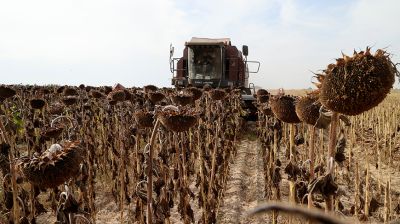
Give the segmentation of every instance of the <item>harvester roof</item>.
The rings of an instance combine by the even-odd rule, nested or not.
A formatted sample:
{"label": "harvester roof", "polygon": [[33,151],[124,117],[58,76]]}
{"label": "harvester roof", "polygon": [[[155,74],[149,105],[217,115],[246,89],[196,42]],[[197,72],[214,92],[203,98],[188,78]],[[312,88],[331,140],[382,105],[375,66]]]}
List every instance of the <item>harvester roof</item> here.
{"label": "harvester roof", "polygon": [[192,39],[188,42],[185,43],[186,46],[199,45],[229,45],[230,47],[231,43],[230,38],[202,38],[192,37]]}

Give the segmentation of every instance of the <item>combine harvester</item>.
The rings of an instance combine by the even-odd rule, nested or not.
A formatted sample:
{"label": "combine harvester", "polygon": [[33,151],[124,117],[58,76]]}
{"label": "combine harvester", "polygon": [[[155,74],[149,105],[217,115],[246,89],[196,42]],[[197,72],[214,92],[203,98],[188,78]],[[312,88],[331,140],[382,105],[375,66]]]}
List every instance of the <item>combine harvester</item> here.
{"label": "combine harvester", "polygon": [[[173,75],[171,84],[178,88],[184,88],[189,86],[200,87],[207,85],[216,88],[238,88],[242,90],[243,107],[248,113],[247,120],[255,120],[257,109],[253,103],[255,100],[255,87],[253,83],[249,83],[249,73],[258,73],[260,65],[260,61],[247,61],[248,51],[248,46],[243,44],[242,51],[239,51],[236,46],[232,46],[229,38],[218,39],[202,38],[193,37],[189,42],[186,42],[182,57],[178,58],[173,58],[174,50],[171,44],[170,51],[170,70]],[[249,64],[255,64],[255,71],[249,71]]]}

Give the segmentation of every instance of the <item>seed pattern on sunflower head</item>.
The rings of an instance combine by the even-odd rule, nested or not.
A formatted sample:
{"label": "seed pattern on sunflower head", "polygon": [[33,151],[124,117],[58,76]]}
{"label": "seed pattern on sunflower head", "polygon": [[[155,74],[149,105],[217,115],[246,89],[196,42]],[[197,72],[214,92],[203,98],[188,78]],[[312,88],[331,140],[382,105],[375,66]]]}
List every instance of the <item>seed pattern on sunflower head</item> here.
{"label": "seed pattern on sunflower head", "polygon": [[357,115],[370,109],[376,106],[383,101],[386,96],[390,91],[394,83],[396,74],[398,77],[399,73],[396,67],[390,59],[390,55],[386,51],[379,49],[372,55],[368,46],[366,51],[355,52],[351,57],[343,54],[343,57],[336,60],[336,64],[329,64],[323,74],[316,75],[319,82],[317,85],[320,93],[320,101],[324,106],[333,111],[348,115]]}

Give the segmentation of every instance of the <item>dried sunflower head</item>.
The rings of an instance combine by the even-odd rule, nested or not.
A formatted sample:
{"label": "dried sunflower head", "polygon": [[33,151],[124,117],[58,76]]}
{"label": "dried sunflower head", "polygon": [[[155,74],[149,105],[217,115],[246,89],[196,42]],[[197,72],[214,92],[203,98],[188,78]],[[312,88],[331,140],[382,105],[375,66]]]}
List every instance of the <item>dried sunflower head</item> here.
{"label": "dried sunflower head", "polygon": [[41,131],[41,136],[45,138],[46,140],[58,138],[62,133],[64,129],[64,127],[60,125],[61,126],[47,127],[43,127]]}
{"label": "dried sunflower head", "polygon": [[319,112],[321,105],[321,104],[318,99],[318,95],[314,93],[310,93],[305,96],[301,97],[297,100],[295,108],[296,108],[296,113],[302,122],[306,123],[310,125],[315,125],[319,117]]}
{"label": "dried sunflower head", "polygon": [[7,86],[1,85],[0,88],[0,98],[4,99],[12,97],[16,94],[16,91],[13,89]]}
{"label": "dried sunflower head", "polygon": [[295,111],[295,106],[296,98],[292,96],[288,95],[276,95],[270,97],[269,103],[273,112],[275,116],[276,117],[280,120],[287,123],[299,123],[300,121]]}
{"label": "dried sunflower head", "polygon": [[161,101],[165,98],[165,95],[163,93],[159,92],[150,92],[148,93],[147,94],[147,95],[150,100],[153,104],[156,104]]}
{"label": "dried sunflower head", "polygon": [[184,106],[185,106],[192,103],[193,101],[193,97],[192,95],[184,94],[174,94],[172,95],[171,96],[171,100],[175,105]]}
{"label": "dried sunflower head", "polygon": [[266,95],[270,95],[270,94],[267,90],[263,89],[258,89],[256,93],[257,96]]}
{"label": "dried sunflower head", "polygon": [[34,156],[31,158],[24,157],[20,159],[18,165],[25,177],[33,184],[42,188],[53,188],[58,186],[79,173],[80,165],[83,159],[84,150],[81,146],[80,142],[76,141],[77,142],[67,142],[64,144],[54,144],[47,150],[38,156]]}
{"label": "dried sunflower head", "polygon": [[270,95],[268,94],[264,95],[257,95],[257,101],[260,103],[267,103],[269,101]]}
{"label": "dried sunflower head", "polygon": [[181,132],[189,130],[192,127],[197,123],[198,113],[194,108],[186,107],[178,107],[170,105],[169,105],[162,108],[158,108],[156,112],[158,118],[163,125],[164,126],[169,130],[176,132]]}
{"label": "dried sunflower head", "polygon": [[119,102],[124,101],[126,98],[126,94],[124,90],[114,90],[109,93],[107,98],[111,101],[114,101]]}
{"label": "dried sunflower head", "polygon": [[77,90],[75,88],[71,87],[66,87],[68,88],[64,88],[63,93],[64,96],[78,96],[79,94]]}
{"label": "dried sunflower head", "polygon": [[134,115],[136,121],[139,126],[139,127],[144,128],[150,128],[154,126],[154,114],[145,110],[139,110],[135,112]]}
{"label": "dried sunflower head", "polygon": [[39,110],[43,108],[44,107],[46,103],[45,100],[41,99],[32,99],[30,100],[30,104],[33,110],[34,109],[39,109]]}
{"label": "dried sunflower head", "polygon": [[317,79],[321,82],[316,85],[319,89],[321,103],[327,108],[333,111],[348,115],[357,115],[378,105],[386,97],[393,85],[395,80],[395,75],[399,74],[395,66],[391,61],[388,53],[380,49],[375,52],[375,54],[371,54],[370,49],[367,47],[366,51],[356,52],[351,57],[343,54],[343,57],[336,60],[336,64],[329,64],[323,74],[317,75]]}
{"label": "dried sunflower head", "polygon": [[264,115],[269,116],[273,116],[273,113],[271,107],[267,104],[261,104],[259,108],[259,109]]}
{"label": "dried sunflower head", "polygon": [[57,115],[62,114],[64,110],[64,106],[60,103],[55,103],[51,105],[50,105],[49,109],[49,113],[53,115]]}
{"label": "dried sunflower head", "polygon": [[193,96],[193,101],[195,101],[201,98],[201,97],[203,93],[204,92],[200,89],[196,87],[190,87],[186,89],[185,88],[185,92],[189,93],[188,94]]}
{"label": "dried sunflower head", "polygon": [[74,104],[78,102],[78,97],[76,96],[65,96],[62,100],[65,105],[68,106],[74,105]]}
{"label": "dried sunflower head", "polygon": [[103,98],[104,96],[104,94],[99,91],[95,90],[91,90],[90,93],[91,97],[95,98],[96,99]]}
{"label": "dried sunflower head", "polygon": [[146,93],[158,91],[156,90],[159,88],[153,85],[147,85],[143,87],[143,91]]}
{"label": "dried sunflower head", "polygon": [[225,98],[226,94],[226,92],[224,90],[220,89],[213,89],[209,91],[209,96],[210,94],[211,99],[216,100],[221,100]]}

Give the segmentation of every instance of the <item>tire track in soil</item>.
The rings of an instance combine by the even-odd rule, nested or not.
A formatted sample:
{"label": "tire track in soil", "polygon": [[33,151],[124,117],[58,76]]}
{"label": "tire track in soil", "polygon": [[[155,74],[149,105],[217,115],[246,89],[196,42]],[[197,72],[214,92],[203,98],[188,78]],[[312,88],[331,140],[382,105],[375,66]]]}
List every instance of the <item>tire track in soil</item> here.
{"label": "tire track in soil", "polygon": [[263,191],[264,187],[264,179],[263,164],[261,152],[261,146],[257,140],[244,139],[239,143],[236,157],[231,165],[230,171],[223,202],[219,210],[218,219],[218,223],[224,224],[239,223],[267,223],[268,216],[259,216],[250,218],[246,217],[246,212],[255,207],[264,201],[264,195]]}

